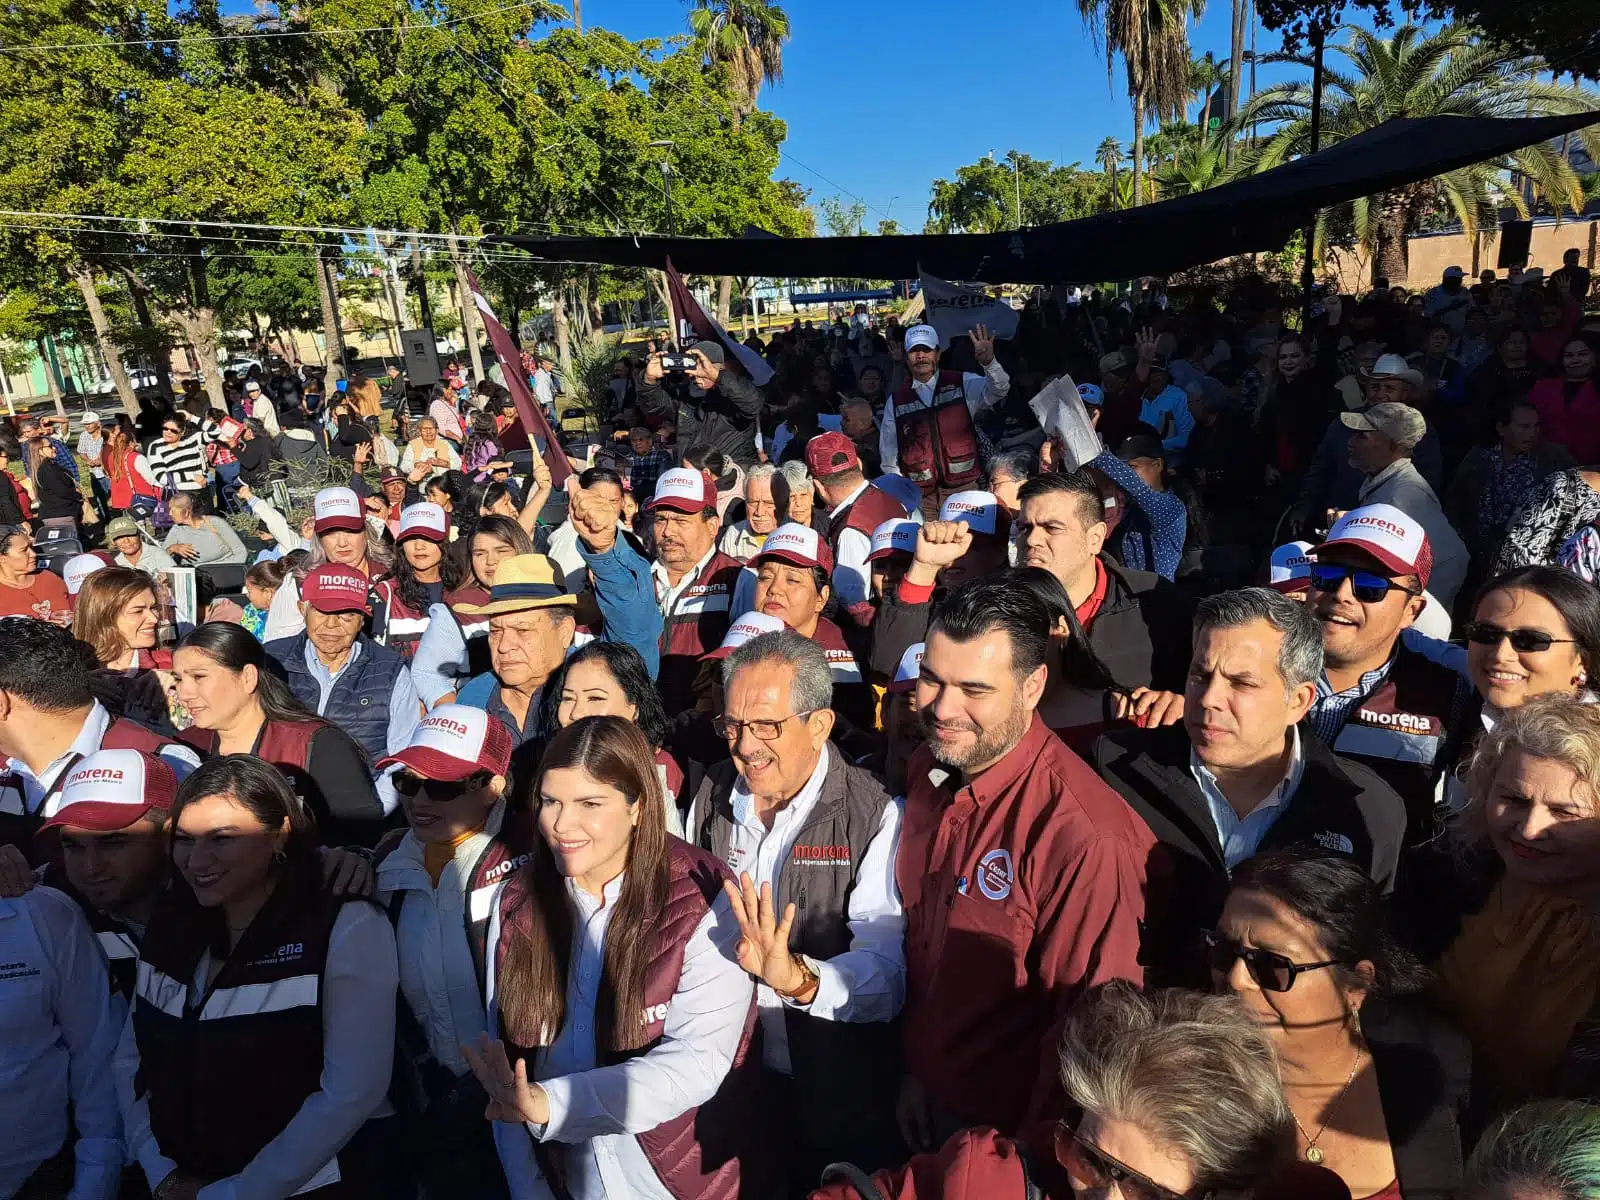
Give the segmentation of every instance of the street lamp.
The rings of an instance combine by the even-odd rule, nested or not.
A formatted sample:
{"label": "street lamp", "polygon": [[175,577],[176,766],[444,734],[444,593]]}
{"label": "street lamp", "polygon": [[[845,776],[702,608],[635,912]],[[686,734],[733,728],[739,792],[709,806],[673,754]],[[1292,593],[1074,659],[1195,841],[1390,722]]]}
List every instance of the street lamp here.
{"label": "street lamp", "polygon": [[[671,183],[672,167],[664,155],[659,165],[662,176],[668,231],[669,236],[676,236],[675,219],[671,196]],[[668,139],[648,142],[650,148],[675,149],[675,141]]]}

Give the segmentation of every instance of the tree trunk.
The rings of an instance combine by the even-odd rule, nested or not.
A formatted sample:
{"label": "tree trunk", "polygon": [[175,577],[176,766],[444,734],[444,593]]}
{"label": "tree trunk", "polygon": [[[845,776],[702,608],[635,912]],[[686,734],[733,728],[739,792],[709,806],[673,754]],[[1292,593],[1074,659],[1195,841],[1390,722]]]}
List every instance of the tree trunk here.
{"label": "tree trunk", "polygon": [[326,269],[325,252],[319,248],[316,258],[316,276],[318,286],[324,342],[323,360],[327,371],[326,385],[330,387],[344,376],[341,366],[342,352],[332,284]]}
{"label": "tree trunk", "polygon": [[564,288],[556,288],[554,292],[554,302],[552,306],[553,331],[556,344],[557,361],[564,381],[572,379],[571,334],[567,311],[567,301]]}
{"label": "tree trunk", "polygon": [[98,295],[93,272],[85,266],[74,270],[74,278],[79,288],[95,331],[96,339],[105,357],[107,368],[126,413],[132,418],[137,416],[139,409],[132,385],[120,359],[118,350],[111,338],[110,324]]}
{"label": "tree trunk", "polygon": [[[124,273],[132,306],[140,326],[153,334],[156,329],[148,304],[148,290],[132,271],[125,269]],[[158,389],[169,402],[174,400],[175,394],[172,386],[169,357],[165,352],[153,352],[151,356]],[[151,345],[156,346],[156,339],[152,336]]]}
{"label": "tree trunk", "polygon": [[48,397],[58,414],[64,414],[64,393],[53,348],[44,336],[35,340],[36,349],[43,365]]}
{"label": "tree trunk", "polygon": [[1141,91],[1133,97],[1135,125],[1135,132],[1132,159],[1132,191],[1131,206],[1136,207],[1143,203],[1143,186],[1142,173],[1145,139],[1145,101]]}
{"label": "tree trunk", "polygon": [[582,0],[573,0],[572,5],[572,10],[574,26],[576,33],[583,34],[583,28]]}
{"label": "tree trunk", "polygon": [[[1247,0],[1233,0],[1232,13],[1230,57],[1230,76],[1226,109],[1224,120],[1230,122],[1240,109],[1239,96],[1239,86],[1243,78],[1244,31],[1246,16]],[[1233,138],[1228,138],[1227,159],[1231,163]]]}
{"label": "tree trunk", "polygon": [[204,371],[204,388],[212,406],[226,411],[227,404],[216,354],[218,339],[215,311],[211,307],[194,306],[176,310],[169,310],[170,315],[176,320],[183,332],[186,340],[194,349]]}
{"label": "tree trunk", "polygon": [[450,256],[455,275],[457,295],[460,303],[459,310],[463,336],[467,343],[474,382],[480,382],[485,378],[481,354],[478,315],[465,260],[461,253],[458,241],[453,232],[449,239]]}
{"label": "tree trunk", "polygon": [[1390,192],[1383,197],[1378,232],[1378,242],[1373,260],[1375,277],[1387,278],[1391,287],[1406,284],[1409,271],[1409,263],[1407,239],[1408,207],[1405,196]]}
{"label": "tree trunk", "polygon": [[719,278],[715,315],[717,321],[724,329],[728,328],[733,280],[731,276],[724,275]]}

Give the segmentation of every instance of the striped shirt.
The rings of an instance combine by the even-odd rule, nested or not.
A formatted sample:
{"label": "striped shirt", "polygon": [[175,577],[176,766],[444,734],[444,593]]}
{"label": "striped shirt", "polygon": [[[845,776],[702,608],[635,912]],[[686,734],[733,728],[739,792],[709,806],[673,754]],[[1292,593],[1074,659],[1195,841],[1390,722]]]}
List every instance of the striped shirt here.
{"label": "striped shirt", "polygon": [[[182,492],[196,492],[204,489],[206,465],[203,445],[200,432],[192,430],[170,446],[163,438],[158,438],[149,445],[146,453],[156,480],[164,489],[170,487]],[[203,477],[197,482],[194,478],[197,474]]]}

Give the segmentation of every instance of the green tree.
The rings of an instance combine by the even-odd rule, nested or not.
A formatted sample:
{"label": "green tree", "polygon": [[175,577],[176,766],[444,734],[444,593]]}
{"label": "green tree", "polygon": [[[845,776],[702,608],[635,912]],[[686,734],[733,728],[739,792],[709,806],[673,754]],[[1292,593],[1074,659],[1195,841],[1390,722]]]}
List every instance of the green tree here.
{"label": "green tree", "polygon": [[790,20],[782,8],[765,0],[693,0],[688,22],[696,46],[709,66],[726,68],[733,103],[735,125],[755,109],[762,84],[781,81],[783,46],[790,36]]}
{"label": "green tree", "polygon": [[1022,225],[1046,224],[1084,217],[1108,207],[1111,193],[1105,176],[1082,169],[1078,163],[1062,166],[1011,150],[1002,161],[990,156],[958,169],[953,180],[936,179],[932,185],[926,226],[927,232],[995,232],[1016,227],[1017,196],[1020,190]]}
{"label": "green tree", "polygon": [[1081,15],[1106,53],[1109,75],[1116,55],[1121,54],[1134,120],[1132,163],[1134,204],[1140,203],[1141,183],[1145,153],[1145,131],[1148,119],[1180,113],[1188,101],[1191,61],[1187,33],[1188,19],[1202,15],[1206,0],[1077,0]]}
{"label": "green tree", "polygon": [[847,206],[839,197],[824,197],[817,205],[830,236],[839,237],[858,236],[862,230],[862,224],[867,212],[867,206],[863,201],[854,200]]}
{"label": "green tree", "polygon": [[[1386,37],[1348,25],[1344,42],[1327,52],[1344,58],[1348,69],[1326,65],[1321,145],[1328,146],[1394,119],[1436,116],[1523,117],[1595,111],[1596,95],[1583,89],[1546,80],[1541,60],[1510,57],[1463,26],[1448,26],[1432,34],[1407,24]],[[1554,144],[1539,143],[1493,160],[1477,163],[1321,214],[1316,249],[1321,252],[1330,230],[1343,227],[1371,254],[1374,276],[1399,280],[1408,277],[1407,236],[1419,230],[1430,211],[1446,206],[1469,235],[1496,223],[1499,204],[1508,203],[1525,215],[1527,206],[1516,190],[1503,185],[1503,172],[1514,171],[1528,178],[1556,205],[1579,208],[1582,194],[1574,171]],[[1309,151],[1310,88],[1303,82],[1289,82],[1262,91],[1238,112],[1229,133],[1235,136],[1254,123],[1265,129],[1260,142],[1242,155],[1235,170],[1264,171]],[[1591,126],[1581,134],[1591,156],[1600,157],[1600,126]],[[1277,60],[1311,66],[1303,57],[1277,55]]]}
{"label": "green tree", "polygon": [[1098,146],[1096,152],[1096,160],[1106,175],[1113,200],[1118,192],[1118,170],[1125,155],[1120,143],[1115,137],[1106,137]]}

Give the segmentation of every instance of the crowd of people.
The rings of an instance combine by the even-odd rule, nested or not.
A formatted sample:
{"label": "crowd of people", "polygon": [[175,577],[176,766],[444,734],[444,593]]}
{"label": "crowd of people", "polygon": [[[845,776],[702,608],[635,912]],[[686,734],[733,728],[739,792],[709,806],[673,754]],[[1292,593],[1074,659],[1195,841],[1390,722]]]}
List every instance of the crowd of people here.
{"label": "crowd of people", "polygon": [[[534,354],[476,382],[454,362],[435,386],[361,379],[334,391],[288,364],[225,381],[225,410],[194,384],[131,421],[21,419],[1,445],[0,577],[0,1109],[0,1200],[341,1197],[617,1200],[1317,1197],[1501,1200],[1600,1196],[1600,903],[1600,396],[1588,273],[1574,261],[1555,273],[1330,296],[1295,330],[1265,282],[1115,294],[1039,289],[1007,340],[857,312],[732,341],[654,344],[620,358],[603,396],[581,397]],[[295,460],[328,464],[305,514],[274,487]],[[174,615],[174,576],[204,578],[195,621]],[[505,370],[541,410],[518,410]]]}

